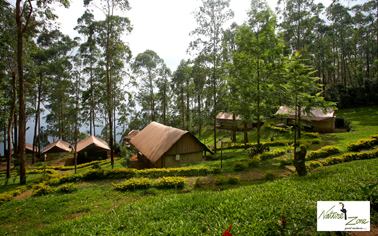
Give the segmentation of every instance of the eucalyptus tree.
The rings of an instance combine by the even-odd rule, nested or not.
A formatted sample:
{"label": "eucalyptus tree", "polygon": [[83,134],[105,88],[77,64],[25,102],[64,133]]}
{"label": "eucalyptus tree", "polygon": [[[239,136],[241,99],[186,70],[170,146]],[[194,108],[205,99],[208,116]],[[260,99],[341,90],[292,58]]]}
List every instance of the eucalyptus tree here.
{"label": "eucalyptus tree", "polygon": [[184,129],[189,130],[190,124],[190,105],[191,91],[190,87],[192,83],[192,66],[190,65],[190,61],[181,60],[181,61],[175,72],[173,74],[171,87],[175,94],[175,107],[179,116],[180,123],[180,127]]}
{"label": "eucalyptus tree", "polygon": [[15,24],[16,34],[16,57],[18,89],[18,130],[19,128],[17,155],[20,161],[20,184],[26,184],[25,153],[25,143],[26,121],[25,103],[24,72],[24,54],[25,52],[24,43],[30,35],[33,29],[36,25],[32,23],[37,16],[41,18],[52,18],[56,17],[52,13],[50,6],[53,2],[57,2],[66,7],[70,4],[68,0],[59,0],[55,1],[51,0],[37,0],[35,4],[29,0],[15,0],[15,18],[16,26]]}
{"label": "eucalyptus tree", "polygon": [[170,85],[170,81],[171,73],[170,69],[164,64],[163,64],[159,72],[159,78],[157,81],[157,86],[158,92],[157,90],[156,98],[158,103],[157,108],[159,111],[160,116],[159,120],[164,124],[168,124],[169,119],[170,115],[170,103],[171,99],[170,99],[172,92],[169,85]]}
{"label": "eucalyptus tree", "polygon": [[224,31],[224,26],[233,16],[233,11],[229,8],[230,0],[202,0],[202,4],[196,13],[195,18],[197,23],[197,27],[191,34],[198,37],[189,45],[192,50],[196,50],[200,54],[206,55],[211,70],[210,74],[213,105],[212,113],[213,121],[214,152],[216,152],[217,137],[216,128],[216,117],[218,109],[218,89],[222,83],[221,79],[222,65],[222,39]]}
{"label": "eucalyptus tree", "polygon": [[195,109],[196,111],[193,119],[195,124],[197,124],[197,133],[199,138],[201,138],[202,129],[204,121],[205,121],[208,116],[206,110],[205,112],[203,106],[203,102],[205,95],[205,87],[207,79],[208,71],[208,69],[205,63],[206,63],[205,58],[201,56],[199,56],[194,59],[192,69],[191,76],[193,80],[195,93],[193,95],[195,96],[196,104],[197,104]]}
{"label": "eucalyptus tree", "polygon": [[[157,53],[151,50],[146,50],[146,51],[137,55],[132,65],[132,70],[134,74],[137,78],[137,83],[139,84],[138,89],[137,99],[141,106],[143,116],[148,117],[149,122],[157,121],[157,117],[165,114],[158,114],[157,108],[158,104],[158,93],[160,92],[165,93],[165,100],[167,93],[167,81],[166,81],[168,73],[168,70],[164,62],[157,54]],[[168,102],[163,101],[164,105],[166,106]],[[166,112],[166,107],[164,108],[162,113]],[[158,89],[162,89],[166,91],[158,91]]]}
{"label": "eucalyptus tree", "polygon": [[2,19],[0,22],[0,81],[1,92],[0,96],[1,110],[0,119],[4,124],[5,126],[3,138],[4,144],[4,155],[6,159],[6,178],[10,178],[10,165],[12,154],[12,131],[14,123],[14,119],[13,118],[16,111],[16,73],[15,52],[16,48],[15,41],[15,27],[14,29],[15,22],[13,9],[8,2],[2,1],[0,4],[0,18]]}
{"label": "eucalyptus tree", "polygon": [[279,0],[278,3],[281,7],[280,13],[282,13],[283,17],[281,25],[285,39],[288,45],[292,50],[296,50],[305,51],[307,50],[308,45],[312,43],[310,39],[311,37],[313,26],[313,18],[316,11],[316,6],[313,0]]}
{"label": "eucalyptus tree", "polygon": [[84,67],[82,70],[83,74],[87,76],[87,85],[85,90],[83,94],[83,99],[84,107],[83,105],[84,115],[88,116],[87,122],[89,122],[89,131],[90,135],[96,135],[96,121],[97,105],[95,105],[99,103],[99,97],[96,95],[100,92],[99,89],[99,85],[100,81],[95,72],[95,67],[98,62],[100,55],[100,51],[96,42],[97,35],[96,34],[96,29],[97,25],[93,15],[88,8],[81,17],[77,21],[77,25],[75,29],[84,39],[79,48],[79,53],[83,63]]}
{"label": "eucalyptus tree", "polygon": [[[100,62],[105,69],[105,74],[106,94],[105,98],[106,102],[106,110],[109,130],[108,134],[111,158],[111,166],[114,167],[114,137],[113,133],[115,114],[115,93],[118,89],[117,82],[121,80],[124,61],[128,61],[131,56],[131,52],[127,45],[122,41],[121,36],[125,33],[131,32],[132,28],[128,18],[116,15],[117,10],[124,12],[130,9],[129,0],[102,0],[100,10],[101,8],[105,16],[105,20],[99,22],[99,35],[97,42],[101,49],[103,58],[104,58],[102,63]],[[90,5],[93,0],[84,0],[84,5]]]}

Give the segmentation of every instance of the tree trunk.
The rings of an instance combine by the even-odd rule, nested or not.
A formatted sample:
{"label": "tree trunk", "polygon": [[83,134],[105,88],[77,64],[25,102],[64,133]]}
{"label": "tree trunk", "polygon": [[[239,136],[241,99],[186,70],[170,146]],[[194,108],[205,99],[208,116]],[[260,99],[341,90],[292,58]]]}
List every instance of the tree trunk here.
{"label": "tree trunk", "polygon": [[112,96],[112,80],[110,75],[111,51],[111,35],[112,25],[110,17],[112,14],[111,7],[109,1],[108,2],[108,11],[106,21],[107,19],[106,51],[106,77],[107,99],[107,111],[108,115],[109,135],[110,154],[111,160],[111,165],[113,169],[114,167],[114,158],[113,133],[113,124],[112,115],[113,111]]}
{"label": "tree trunk", "polygon": [[247,145],[249,141],[248,138],[247,123],[248,122],[243,122],[244,128],[244,140],[245,148],[247,148]]}
{"label": "tree trunk", "polygon": [[189,79],[187,79],[186,84],[186,88],[187,86],[186,91],[187,89],[186,94],[186,130],[189,130],[190,126],[190,102],[189,85]]}
{"label": "tree trunk", "polygon": [[200,139],[201,137],[202,124],[201,109],[201,96],[199,91],[196,92],[198,92],[197,99],[198,106],[197,107],[198,111],[197,109],[198,117],[198,135]]}
{"label": "tree trunk", "polygon": [[10,110],[8,121],[8,151],[6,159],[7,164],[6,171],[6,177],[7,179],[10,178],[10,165],[12,157],[12,124],[14,120],[14,116],[16,104],[16,76],[14,72],[12,74],[12,101],[11,105]]}
{"label": "tree trunk", "polygon": [[[25,156],[25,129],[26,125],[25,102],[24,89],[23,66],[23,34],[22,19],[21,0],[16,0],[16,13],[17,35],[17,51],[16,58],[17,62],[18,82],[18,88],[19,94],[18,92],[19,112],[19,126],[18,149],[18,155],[20,163],[20,184],[26,184]],[[29,10],[32,11],[32,9]]]}
{"label": "tree trunk", "polygon": [[237,126],[236,117],[235,113],[232,113],[233,126],[232,135],[232,142],[236,143],[236,132]]}

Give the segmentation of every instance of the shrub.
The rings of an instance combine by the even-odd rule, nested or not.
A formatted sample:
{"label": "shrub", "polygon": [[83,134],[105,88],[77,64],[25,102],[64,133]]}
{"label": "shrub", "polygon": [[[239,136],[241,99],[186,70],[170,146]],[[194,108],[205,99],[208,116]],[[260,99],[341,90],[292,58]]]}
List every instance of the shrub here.
{"label": "shrub", "polygon": [[183,167],[181,168],[173,168],[149,169],[139,170],[137,171],[137,175],[143,177],[148,177],[179,176],[200,176],[207,175],[211,173],[212,173],[211,169],[207,167]]}
{"label": "shrub", "polygon": [[260,163],[260,160],[256,158],[253,159],[248,162],[248,167],[253,168],[258,167]]}
{"label": "shrub", "polygon": [[349,151],[353,151],[355,152],[360,151],[364,149],[370,149],[374,147],[376,145],[378,145],[378,135],[374,135],[369,138],[363,139],[361,139],[354,143],[349,144],[347,147],[347,148]]}
{"label": "shrub", "polygon": [[60,186],[56,189],[56,192],[63,193],[71,193],[77,190],[77,188],[74,184],[70,183],[68,184],[64,184]]}
{"label": "shrub", "polygon": [[315,151],[313,151],[309,152],[307,156],[306,155],[306,160],[313,160],[323,158],[325,158],[332,155],[340,153],[340,151],[337,147],[331,146],[325,146],[320,149]]}
{"label": "shrub", "polygon": [[239,184],[240,180],[240,178],[238,177],[232,176],[227,179],[227,183],[231,185],[235,185]]}
{"label": "shrub", "polygon": [[128,190],[147,189],[151,187],[152,185],[152,180],[147,178],[132,178],[118,184],[113,184],[115,190],[123,191]]}
{"label": "shrub", "polygon": [[208,185],[209,184],[207,179],[203,178],[197,178],[194,185],[195,188],[200,188]]}
{"label": "shrub", "polygon": [[142,178],[132,178],[118,184],[113,183],[114,188],[121,191],[130,190],[147,189],[151,187],[154,187],[160,189],[170,189],[174,188],[177,189],[181,189],[184,187],[185,183],[185,179],[181,177],[163,177],[155,180],[154,179]]}
{"label": "shrub", "polygon": [[214,168],[213,170],[213,174],[218,174],[222,173],[222,169],[220,168]]}
{"label": "shrub", "polygon": [[184,187],[185,183],[185,179],[182,177],[164,177],[157,179],[153,184],[153,186],[159,189],[169,189],[173,188],[177,189],[181,189]]}
{"label": "shrub", "polygon": [[83,175],[81,174],[69,174],[71,175],[66,175],[59,177],[50,179],[48,182],[48,184],[52,186],[56,186],[61,184],[74,182],[78,182],[83,179]]}
{"label": "shrub", "polygon": [[114,179],[131,178],[136,176],[137,172],[135,169],[125,168],[116,168],[110,171],[106,171],[105,173],[105,177],[109,179]]}
{"label": "shrub", "polygon": [[258,144],[251,146],[249,150],[248,151],[250,157],[252,157],[258,154],[260,154],[266,151],[269,151],[269,146],[266,144]]}
{"label": "shrub", "polygon": [[312,138],[317,139],[315,138],[320,138],[320,134],[316,132],[304,132],[303,136],[308,138]]}
{"label": "shrub", "polygon": [[248,168],[248,165],[244,163],[236,163],[234,166],[234,170],[237,171],[242,171]]}
{"label": "shrub", "polygon": [[307,163],[306,162],[306,167],[309,169],[313,169],[323,166],[323,164],[321,162],[317,161],[311,161]]}
{"label": "shrub", "polygon": [[224,185],[227,183],[227,178],[224,176],[217,176],[214,180],[215,185],[219,186]]}
{"label": "shrub", "polygon": [[260,156],[260,159],[263,160],[272,159],[272,158],[284,155],[287,151],[287,149],[285,149],[279,148],[281,149],[277,149],[269,152],[262,153]]}
{"label": "shrub", "polygon": [[265,180],[274,180],[275,177],[273,173],[266,173],[265,176]]}
{"label": "shrub", "polygon": [[5,202],[9,201],[13,198],[12,194],[8,193],[1,193],[0,196],[0,204],[4,203]]}
{"label": "shrub", "polygon": [[313,170],[314,167],[315,168],[319,167],[318,164],[312,164],[318,162],[323,166],[333,165],[338,163],[347,162],[355,160],[360,160],[376,158],[378,157],[378,149],[375,150],[363,152],[356,152],[346,153],[339,156],[331,157],[330,157],[316,161],[310,161],[306,162],[307,167],[311,169],[311,165]]}
{"label": "shrub", "polygon": [[32,195],[35,196],[47,195],[48,194],[54,192],[54,189],[44,183],[41,183],[33,186],[33,191]]}

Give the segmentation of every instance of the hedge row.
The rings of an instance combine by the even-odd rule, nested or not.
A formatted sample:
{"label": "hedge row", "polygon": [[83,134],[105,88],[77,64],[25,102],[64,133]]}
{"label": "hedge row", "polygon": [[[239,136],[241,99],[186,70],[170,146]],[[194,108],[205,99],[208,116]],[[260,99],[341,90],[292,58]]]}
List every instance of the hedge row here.
{"label": "hedge row", "polygon": [[42,174],[55,175],[59,175],[59,174],[56,170],[48,168],[44,169],[31,169],[26,171],[27,174]]}
{"label": "hedge row", "polygon": [[113,179],[128,179],[138,177],[147,177],[154,178],[158,177],[179,176],[200,176],[207,175],[213,172],[211,168],[205,167],[184,167],[182,168],[173,168],[151,169],[139,170],[128,168],[118,168],[111,170],[105,170],[101,169],[91,170],[82,174],[78,174],[66,175],[58,178],[54,178],[49,181],[49,185],[57,185],[65,183],[73,182],[77,182],[83,180],[90,180]]}
{"label": "hedge row", "polygon": [[260,159],[263,160],[271,159],[276,157],[284,155],[286,152],[287,154],[288,149],[286,148],[282,148],[278,149],[271,151],[263,153],[260,155]]}
{"label": "hedge row", "polygon": [[113,183],[114,189],[117,190],[121,191],[132,190],[147,189],[152,187],[160,189],[181,189],[184,187],[185,183],[185,179],[182,177],[164,177],[156,179],[152,179],[141,177],[143,178],[132,178],[125,181],[121,183]]}
{"label": "hedge row", "polygon": [[77,190],[77,187],[73,184],[71,183],[62,185],[56,188],[54,188],[44,183],[41,183],[33,186],[33,191],[32,195],[34,196],[38,196],[45,195],[52,193],[69,193],[73,192]]}
{"label": "hedge row", "polygon": [[[74,166],[45,166],[47,167],[40,166],[42,167],[38,167],[34,170],[41,170],[46,169],[59,170],[63,171],[68,170],[72,170],[76,167]],[[89,162],[77,165],[77,169],[83,168],[85,167],[99,165],[103,164],[110,163],[110,160],[98,160],[90,162]]]}
{"label": "hedge row", "polygon": [[14,197],[20,194],[26,190],[28,188],[25,186],[21,186],[23,187],[18,187],[17,189],[10,191],[2,193],[0,193],[0,204],[4,203],[5,202],[10,201]]}
{"label": "hedge row", "polygon": [[332,165],[340,163],[347,162],[355,160],[363,160],[367,159],[378,158],[378,149],[375,149],[375,150],[363,152],[358,152],[346,153],[339,156],[325,158],[325,159],[318,160],[314,161],[310,161],[306,162],[306,165],[308,169],[313,169],[318,167]]}
{"label": "hedge row", "polygon": [[362,139],[361,139],[354,143],[349,144],[347,147],[347,148],[349,151],[353,151],[355,152],[360,151],[364,149],[370,149],[374,147],[376,145],[378,145],[378,135],[374,135],[368,138]]}
{"label": "hedge row", "polygon": [[[255,143],[248,143],[246,144],[242,143],[228,143],[226,147],[221,148],[217,148],[218,150],[222,149],[223,150],[238,149],[251,148],[255,147],[258,145]],[[285,140],[280,140],[282,141],[263,142],[260,143],[263,145],[269,147],[286,146],[291,141]]]}
{"label": "hedge row", "polygon": [[315,151],[312,151],[307,154],[306,159],[307,160],[312,160],[329,157],[330,156],[335,154],[339,154],[341,152],[337,147],[331,146],[325,146]]}

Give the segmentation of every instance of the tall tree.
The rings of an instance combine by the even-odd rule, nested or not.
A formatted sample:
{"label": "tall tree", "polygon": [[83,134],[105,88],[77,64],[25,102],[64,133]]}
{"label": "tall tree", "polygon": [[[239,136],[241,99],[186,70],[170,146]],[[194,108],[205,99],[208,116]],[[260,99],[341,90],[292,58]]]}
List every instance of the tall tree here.
{"label": "tall tree", "polygon": [[212,112],[213,122],[214,151],[216,152],[217,137],[216,128],[216,117],[218,109],[218,87],[220,82],[221,68],[222,37],[224,32],[224,24],[228,22],[233,16],[233,11],[229,8],[230,0],[202,0],[202,4],[196,13],[195,17],[198,26],[191,34],[199,37],[191,43],[190,47],[199,51],[200,54],[206,55],[209,59],[211,70],[212,98],[213,96],[213,108]]}
{"label": "tall tree", "polygon": [[[114,137],[113,133],[115,133],[113,129],[115,116],[114,117],[115,109],[114,103],[115,97],[115,91],[117,88],[117,84],[114,79],[121,79],[121,73],[124,61],[131,57],[131,53],[128,47],[121,39],[122,34],[126,32],[131,32],[132,28],[128,18],[119,16],[115,13],[117,10],[126,11],[130,9],[129,2],[128,0],[102,0],[102,9],[105,16],[105,21],[99,22],[100,28],[98,42],[103,51],[105,72],[106,96],[106,110],[108,122],[108,131],[112,169],[114,166]],[[92,0],[84,0],[85,5],[89,5]]]}
{"label": "tall tree", "polygon": [[[132,66],[132,69],[135,75],[140,79],[138,88],[139,90],[138,95],[138,99],[142,107],[142,111],[150,122],[157,121],[157,96],[159,88],[163,89],[167,89],[166,85],[164,78],[167,72],[167,68],[164,62],[157,54],[157,53],[151,50],[146,50],[146,51],[137,55]],[[159,82],[162,83],[159,87]],[[163,103],[167,104],[166,102]]]}
{"label": "tall tree", "polygon": [[265,1],[260,0],[251,2],[251,9],[249,13],[249,23],[239,28],[236,35],[236,49],[233,60],[233,71],[234,76],[232,76],[230,82],[233,92],[231,96],[233,103],[234,111],[242,116],[244,123],[257,122],[257,144],[260,145],[260,132],[262,120],[266,117],[271,116],[277,101],[272,100],[276,85],[275,80],[281,59],[283,50],[283,46],[282,41],[276,36],[276,19],[272,12]]}

